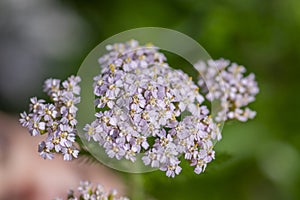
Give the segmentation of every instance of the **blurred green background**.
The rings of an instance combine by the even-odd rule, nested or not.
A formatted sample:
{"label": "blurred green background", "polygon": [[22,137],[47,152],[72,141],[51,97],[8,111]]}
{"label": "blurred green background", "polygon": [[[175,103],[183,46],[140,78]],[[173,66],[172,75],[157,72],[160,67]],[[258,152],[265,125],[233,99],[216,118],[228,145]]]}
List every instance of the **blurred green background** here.
{"label": "blurred green background", "polygon": [[254,0],[222,0],[218,1],[202,0],[169,0],[135,1],[63,0],[42,1],[34,0],[2,0],[0,4],[0,110],[16,115],[27,107],[29,97],[34,96],[44,97],[41,91],[43,80],[48,77],[66,78],[69,74],[74,74],[89,51],[99,43],[109,37],[122,31],[138,27],[151,26],[170,28],[186,34],[199,42],[209,53],[215,59],[223,57],[246,66],[247,70],[256,74],[260,89],[256,102],[249,106],[259,113],[254,120],[246,123],[230,122],[223,128],[223,140],[216,145],[216,160],[210,164],[204,174],[196,175],[186,168],[183,173],[174,179],[166,178],[161,171],[141,175],[144,192],[152,199],[276,199],[300,199],[300,110],[298,105],[300,101],[299,83],[300,43],[300,0],[268,0],[264,1]]}

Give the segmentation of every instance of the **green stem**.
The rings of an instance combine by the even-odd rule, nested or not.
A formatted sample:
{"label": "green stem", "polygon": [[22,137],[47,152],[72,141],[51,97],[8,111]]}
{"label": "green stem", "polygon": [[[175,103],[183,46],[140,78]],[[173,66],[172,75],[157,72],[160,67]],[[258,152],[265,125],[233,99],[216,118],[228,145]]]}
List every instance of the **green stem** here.
{"label": "green stem", "polygon": [[141,174],[132,174],[130,175],[131,185],[131,199],[134,200],[146,200],[146,196],[144,192],[144,185],[143,178]]}

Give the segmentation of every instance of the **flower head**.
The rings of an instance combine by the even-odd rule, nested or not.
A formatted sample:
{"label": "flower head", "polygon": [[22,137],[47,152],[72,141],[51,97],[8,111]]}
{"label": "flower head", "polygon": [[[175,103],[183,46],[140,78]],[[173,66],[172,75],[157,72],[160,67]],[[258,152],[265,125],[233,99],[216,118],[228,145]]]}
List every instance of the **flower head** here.
{"label": "flower head", "polygon": [[[126,43],[110,45],[106,48],[110,51],[99,59],[102,70],[100,74],[94,78],[94,94],[96,95],[95,104],[99,111],[96,114],[96,120],[85,127],[86,135],[88,140],[92,139],[104,147],[106,152],[109,157],[119,159],[123,158],[135,162],[137,154],[144,153],[143,160],[145,165],[151,165],[165,171],[167,176],[173,177],[181,172],[180,162],[179,157],[183,154],[186,160],[190,161],[191,165],[196,161],[200,161],[205,165],[211,161],[213,157],[213,144],[212,140],[220,139],[220,133],[212,128],[214,123],[208,116],[208,111],[207,107],[203,105],[204,98],[199,92],[198,86],[193,82],[189,76],[180,70],[172,69],[166,62],[166,58],[162,53],[158,52],[158,48],[153,46],[140,46],[137,41],[130,41]],[[154,145],[150,145],[149,141],[154,139]],[[204,154],[203,151],[207,154],[200,156],[200,153]]]}
{"label": "flower head", "polygon": [[39,100],[35,97],[30,99],[31,105],[30,103],[29,115],[25,112],[21,113],[20,122],[22,126],[27,128],[32,136],[43,135],[47,135],[46,139],[39,144],[38,153],[45,159],[51,159],[54,157],[54,153],[59,153],[63,154],[65,160],[70,160],[78,156],[78,151],[74,145],[76,133],[76,123],[77,125],[76,117],[77,107],[75,106],[80,100],[78,96],[80,91],[78,84],[81,78],[72,76],[67,80],[60,84],[61,81],[57,79],[46,79],[44,86],[44,91],[49,95],[52,100],[52,103],[46,103],[45,100]]}
{"label": "flower head", "polygon": [[252,73],[246,76],[245,74],[246,70],[244,66],[239,65],[235,63],[230,63],[230,61],[222,59],[218,60],[210,60],[206,62],[200,61],[194,65],[198,69],[200,73],[198,84],[202,90],[202,92],[206,93],[206,97],[211,101],[216,100],[220,100],[221,107],[216,118],[217,121],[225,121],[229,119],[236,119],[240,121],[246,121],[255,117],[256,113],[247,107],[249,103],[253,102],[257,93],[260,91],[255,80],[255,75]]}
{"label": "flower head", "polygon": [[[69,200],[129,200],[129,198],[125,197],[117,197],[117,191],[115,190],[109,191],[111,192],[106,192],[103,186],[99,184],[98,184],[95,186],[93,186],[90,182],[86,181],[81,181],[80,184],[77,189],[78,193],[75,194],[74,190],[71,190],[69,191],[66,199]],[[56,200],[63,200],[63,198],[56,198]]]}

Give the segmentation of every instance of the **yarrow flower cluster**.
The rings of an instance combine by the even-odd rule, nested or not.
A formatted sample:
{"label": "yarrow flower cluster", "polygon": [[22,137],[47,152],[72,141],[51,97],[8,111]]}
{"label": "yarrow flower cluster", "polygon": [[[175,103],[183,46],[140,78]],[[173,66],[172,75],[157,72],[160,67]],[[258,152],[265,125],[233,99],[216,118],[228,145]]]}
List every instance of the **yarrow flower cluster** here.
{"label": "yarrow flower cluster", "polygon": [[99,76],[94,77],[94,92],[96,96],[95,105],[99,110],[96,114],[96,120],[84,127],[87,139],[97,141],[104,149],[109,157],[119,159],[123,158],[135,162],[137,154],[144,153],[143,160],[144,164],[165,171],[167,176],[172,177],[181,172],[180,161],[181,155],[190,162],[191,166],[195,166],[195,173],[201,173],[209,162],[214,159],[213,140],[221,140],[221,134],[217,126],[210,117],[207,107],[203,105],[204,97],[199,93],[199,89],[189,76],[182,71],[172,69],[166,62],[165,56],[153,45],[140,46],[136,40],[107,46],[109,53],[98,59],[102,70]]}
{"label": "yarrow flower cluster", "polygon": [[[200,73],[198,85],[186,74],[169,66],[163,53],[159,52],[157,47],[150,44],[142,46],[134,40],[124,43],[118,43],[107,46],[108,53],[99,58],[101,71],[94,79],[93,85],[95,98],[94,104],[96,108],[95,120],[83,128],[85,137],[89,141],[95,141],[102,147],[110,158],[124,159],[136,162],[138,155],[142,155],[142,160],[145,165],[165,171],[167,177],[173,177],[181,172],[180,163],[184,160],[188,161],[190,165],[194,167],[194,172],[198,174],[204,171],[206,167],[215,157],[214,142],[221,139],[221,135],[218,122],[234,119],[245,121],[255,116],[255,111],[250,110],[247,105],[255,100],[255,96],[259,91],[254,74],[245,75],[246,68],[222,59],[206,62],[200,61],[194,65]],[[66,161],[77,157],[79,152],[76,147],[77,123],[76,117],[77,109],[76,105],[80,100],[80,89],[79,85],[80,77],[72,76],[62,83],[57,79],[49,79],[45,81],[44,91],[50,96],[52,103],[48,103],[44,100],[39,100],[35,97],[31,99],[29,114],[22,112],[20,121],[21,125],[29,129],[32,136],[47,135],[46,139],[39,144],[39,153],[44,158],[52,159],[55,153],[62,153]],[[211,101],[218,100],[221,107],[216,117],[212,118],[208,108],[204,104],[206,98]],[[80,189],[89,195],[86,199],[96,199],[90,195],[100,193],[89,189]],[[89,184],[85,183],[85,188],[90,188]],[[201,91],[205,97],[200,94]]]}
{"label": "yarrow flower cluster", "polygon": [[80,100],[79,93],[80,95],[80,88],[78,85],[80,78],[75,76],[71,76],[61,84],[59,79],[49,79],[45,81],[44,90],[49,96],[53,102],[49,103],[42,99],[38,99],[34,97],[30,99],[30,107],[28,115],[26,112],[21,113],[20,123],[24,127],[28,128],[30,133],[32,136],[43,135],[47,135],[47,138],[43,141],[39,143],[38,150],[41,156],[45,159],[53,159],[55,153],[59,153],[63,154],[65,160],[70,160],[74,157],[77,158],[79,150],[74,146],[76,133],[76,126],[77,122],[76,117],[77,107],[75,106]]}
{"label": "yarrow flower cluster", "polygon": [[216,117],[216,121],[225,121],[231,119],[236,119],[240,121],[246,121],[255,117],[256,112],[247,107],[249,103],[255,101],[255,97],[259,90],[257,83],[255,80],[255,75],[252,73],[246,76],[245,74],[246,70],[244,66],[239,65],[235,63],[230,63],[230,61],[222,59],[217,60],[210,60],[206,62],[201,61],[195,64],[195,67],[200,73],[198,84],[202,90],[203,93],[206,93],[206,98],[211,101],[217,100],[220,101],[221,108]]}
{"label": "yarrow flower cluster", "polygon": [[[79,186],[77,189],[78,193],[77,196],[73,190],[70,190],[66,199],[67,200],[129,200],[129,198],[125,197],[117,197],[117,191],[115,190],[110,191],[112,192],[107,192],[105,191],[103,186],[99,184],[98,184],[95,186],[93,186],[90,182],[86,181],[81,181]],[[54,200],[63,200],[63,198],[57,198]]]}

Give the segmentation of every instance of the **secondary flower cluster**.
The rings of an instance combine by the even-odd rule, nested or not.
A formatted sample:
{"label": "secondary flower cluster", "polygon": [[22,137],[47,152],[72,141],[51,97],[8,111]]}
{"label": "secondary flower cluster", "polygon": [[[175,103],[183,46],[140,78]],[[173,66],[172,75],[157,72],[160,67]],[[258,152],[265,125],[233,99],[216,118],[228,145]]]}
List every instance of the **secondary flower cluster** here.
{"label": "secondary flower cluster", "polygon": [[63,154],[65,160],[70,160],[74,157],[76,158],[79,152],[74,145],[76,133],[76,115],[77,109],[75,105],[80,102],[79,92],[80,94],[80,88],[77,84],[81,81],[79,77],[72,76],[60,84],[60,80],[56,79],[49,79],[45,81],[44,90],[49,96],[54,103],[46,103],[46,101],[42,99],[38,100],[36,97],[30,98],[30,106],[29,115],[25,112],[21,113],[20,123],[24,127],[28,128],[31,135],[34,136],[47,134],[47,138],[39,144],[38,150],[41,156],[45,159],[51,159],[54,157],[54,153],[59,153]]}
{"label": "secondary flower cluster", "polygon": [[[115,190],[108,192],[105,191],[103,186],[99,184],[98,184],[95,186],[93,186],[90,182],[86,181],[82,181],[81,180],[80,185],[77,189],[79,194],[77,196],[73,190],[70,190],[68,194],[67,200],[129,200],[129,198],[125,197],[117,197],[117,191]],[[63,200],[63,198],[57,198],[54,200]]]}
{"label": "secondary flower cluster", "polygon": [[241,66],[235,63],[230,63],[230,61],[222,59],[217,60],[210,60],[206,62],[200,61],[194,65],[200,73],[199,80],[198,84],[203,91],[202,92],[206,93],[206,98],[212,101],[216,100],[220,101],[221,107],[216,117],[216,121],[225,121],[229,119],[236,119],[240,121],[246,121],[255,117],[256,113],[247,107],[249,103],[253,102],[255,100],[255,96],[259,91],[257,84],[255,80],[255,75],[252,73],[247,76],[245,74],[246,70],[244,66]]}
{"label": "secondary flower cluster", "polygon": [[128,42],[106,46],[109,53],[99,59],[102,71],[99,76],[94,77],[94,92],[96,96],[95,105],[98,109],[95,121],[85,126],[86,136],[88,140],[92,139],[104,147],[108,157],[120,159],[124,158],[135,162],[137,154],[144,153],[143,160],[144,164],[165,171],[167,176],[173,177],[181,172],[180,161],[181,154],[194,167],[196,173],[201,173],[209,162],[214,159],[213,140],[221,140],[221,135],[217,126],[210,117],[207,107],[203,105],[204,97],[199,93],[199,89],[189,76],[180,70],[172,69],[167,63],[164,55],[158,52],[156,47],[150,45],[140,46],[136,40]]}

